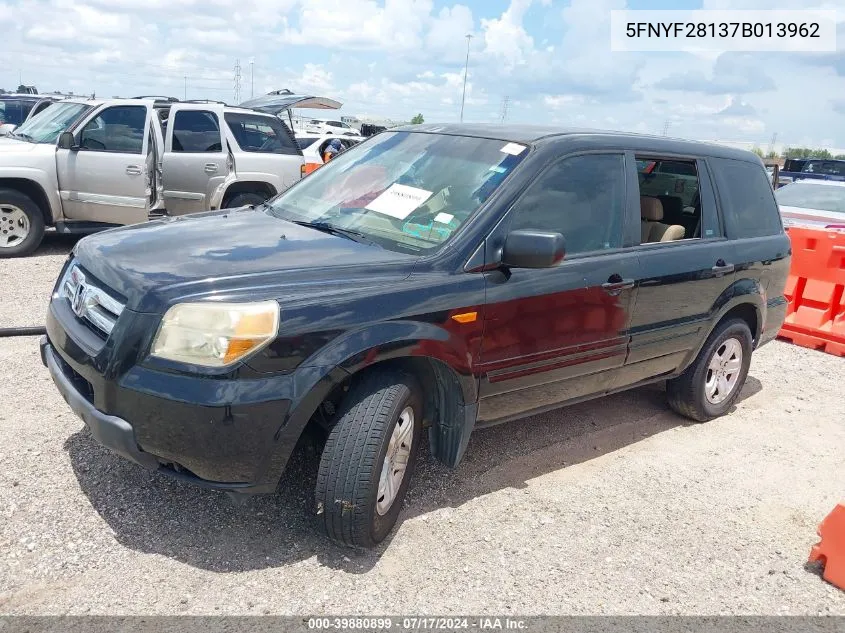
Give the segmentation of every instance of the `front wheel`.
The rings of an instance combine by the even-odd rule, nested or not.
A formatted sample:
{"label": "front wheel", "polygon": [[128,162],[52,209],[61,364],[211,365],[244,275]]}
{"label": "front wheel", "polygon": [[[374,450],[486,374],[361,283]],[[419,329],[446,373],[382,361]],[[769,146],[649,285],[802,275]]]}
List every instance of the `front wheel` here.
{"label": "front wheel", "polygon": [[324,531],[332,540],[351,547],[373,547],[384,539],[396,523],[413,471],[421,439],[422,413],[420,390],[416,381],[410,376],[378,372],[367,376],[349,391],[336,424],[330,433],[321,458],[316,488],[317,513]]}
{"label": "front wheel", "polygon": [[748,325],[744,320],[734,319],[721,324],[713,331],[696,359],[682,375],[667,382],[667,394],[670,407],[680,414],[697,421],[704,422],[725,414],[738,398],[748,374],[753,346],[752,334]]}
{"label": "front wheel", "polygon": [[27,255],[33,252],[41,243],[45,229],[44,220],[40,209],[30,197],[18,191],[9,189],[0,189],[0,257],[14,257]]}
{"label": "front wheel", "polygon": [[266,195],[251,192],[232,195],[233,196],[224,202],[222,208],[238,208],[248,206],[255,206],[264,202],[268,199]]}

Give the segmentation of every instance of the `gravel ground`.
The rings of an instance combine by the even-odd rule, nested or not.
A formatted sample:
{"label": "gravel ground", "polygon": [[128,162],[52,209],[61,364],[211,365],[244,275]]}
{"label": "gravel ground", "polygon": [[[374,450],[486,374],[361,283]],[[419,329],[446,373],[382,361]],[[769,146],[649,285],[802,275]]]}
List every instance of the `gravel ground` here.
{"label": "gravel ground", "polygon": [[[423,452],[398,530],[376,551],[359,553],[336,547],[312,531],[310,498],[318,463],[312,451],[299,451],[276,496],[256,498],[237,508],[224,496],[171,481],[118,458],[96,444],[61,399],[39,361],[36,338],[0,339],[3,386],[0,414],[0,613],[25,614],[456,614],[845,614],[845,594],[820,579],[818,570],[804,566],[819,522],[845,495],[845,360],[775,341],[756,354],[742,400],[730,415],[704,425],[690,424],[667,410],[661,387],[646,388],[475,433],[462,467],[449,472]],[[0,326],[41,324],[51,286],[73,241],[52,235],[34,258],[1,261]]]}

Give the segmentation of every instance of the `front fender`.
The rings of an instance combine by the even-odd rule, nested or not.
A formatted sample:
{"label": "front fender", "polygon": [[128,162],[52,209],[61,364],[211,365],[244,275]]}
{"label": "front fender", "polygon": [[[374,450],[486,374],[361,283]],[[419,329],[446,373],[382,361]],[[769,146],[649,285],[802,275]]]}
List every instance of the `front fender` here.
{"label": "front fender", "polygon": [[51,156],[51,161],[49,165],[54,171],[49,172],[39,168],[27,167],[0,167],[0,187],[7,186],[14,188],[14,184],[7,185],[3,183],[7,180],[26,180],[38,186],[44,194],[49,205],[48,209],[42,209],[47,224],[51,224],[58,220],[62,219],[62,205],[58,190],[58,183],[55,171],[55,158]]}

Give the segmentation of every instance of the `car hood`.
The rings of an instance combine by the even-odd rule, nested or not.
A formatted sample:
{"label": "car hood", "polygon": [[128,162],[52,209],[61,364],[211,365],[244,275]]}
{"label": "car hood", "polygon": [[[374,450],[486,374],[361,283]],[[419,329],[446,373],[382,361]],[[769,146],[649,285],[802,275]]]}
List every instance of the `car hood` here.
{"label": "car hood", "polygon": [[790,206],[780,205],[780,211],[789,226],[799,224],[809,226],[825,226],[829,224],[845,224],[845,214],[830,211],[820,210]]}
{"label": "car hood", "polygon": [[50,151],[55,151],[55,146],[48,144],[44,144],[34,143],[20,139],[6,136],[0,137],[0,155],[28,153],[34,151],[42,150],[46,148]]}
{"label": "car hood", "polygon": [[158,312],[168,303],[188,297],[242,300],[245,292],[250,299],[277,298],[281,289],[290,286],[309,288],[313,284],[348,284],[352,276],[403,278],[409,274],[416,256],[393,252],[284,221],[261,210],[245,208],[189,215],[109,230],[83,239],[76,245],[75,256],[81,265],[110,289],[125,299],[127,308],[143,312]]}

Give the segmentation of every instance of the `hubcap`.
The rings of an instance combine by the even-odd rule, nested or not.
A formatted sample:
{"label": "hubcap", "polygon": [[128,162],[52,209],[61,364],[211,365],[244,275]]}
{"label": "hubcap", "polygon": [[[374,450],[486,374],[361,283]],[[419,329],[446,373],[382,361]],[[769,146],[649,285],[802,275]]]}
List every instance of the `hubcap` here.
{"label": "hubcap", "polygon": [[410,456],[413,439],[414,421],[414,411],[409,405],[401,413],[391,435],[380,477],[376,509],[379,515],[383,516],[390,510],[396,498],[407,468]]}
{"label": "hubcap", "polygon": [[25,240],[30,230],[30,223],[28,218],[22,209],[10,204],[0,203],[0,248],[10,248],[18,245]]}
{"label": "hubcap", "polygon": [[736,338],[730,338],[723,342],[715,352],[708,366],[705,387],[705,394],[708,401],[713,404],[720,404],[732,395],[739,381],[742,365],[742,358],[743,352],[741,343]]}

